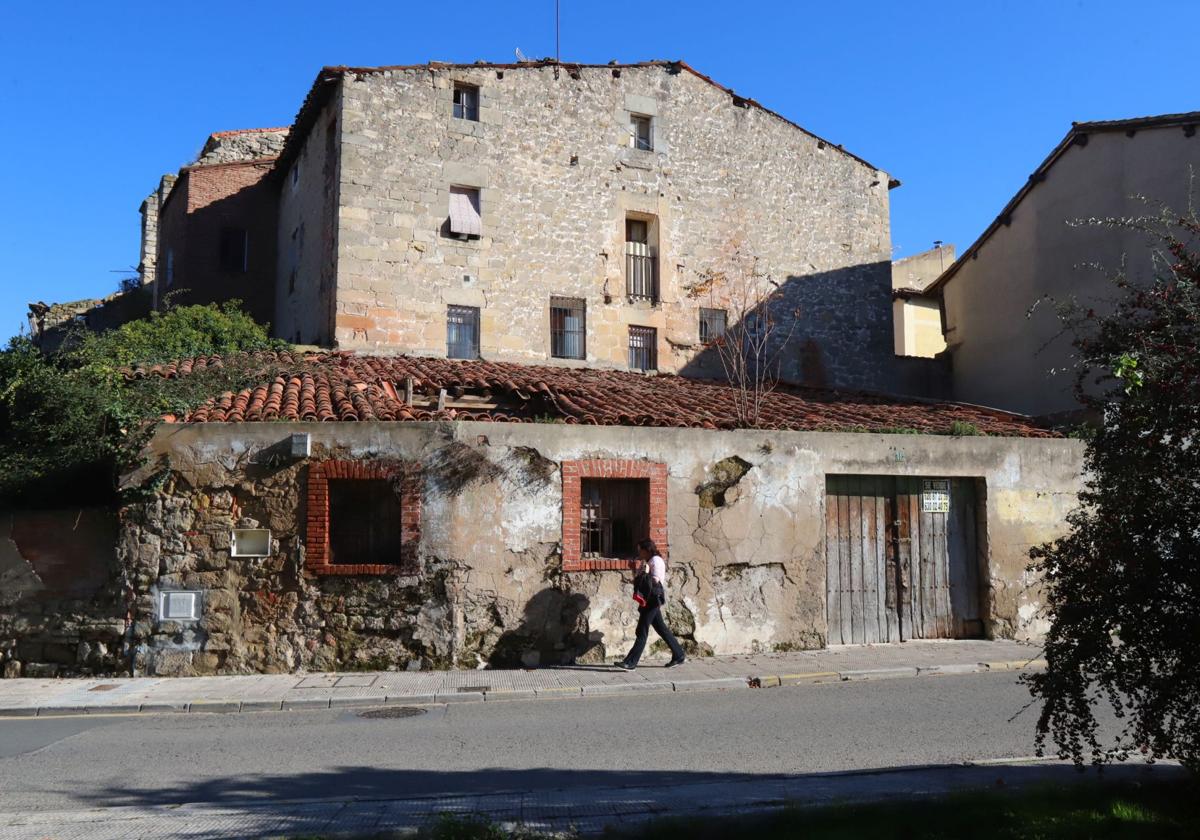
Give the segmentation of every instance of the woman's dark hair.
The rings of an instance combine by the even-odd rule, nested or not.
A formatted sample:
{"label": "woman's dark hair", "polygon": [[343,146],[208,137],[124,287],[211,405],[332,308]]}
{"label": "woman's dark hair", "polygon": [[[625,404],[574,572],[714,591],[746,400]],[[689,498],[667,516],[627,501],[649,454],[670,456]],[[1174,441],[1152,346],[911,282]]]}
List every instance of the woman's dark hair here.
{"label": "woman's dark hair", "polygon": [[647,538],[639,541],[637,544],[638,549],[647,551],[651,557],[658,555],[660,554],[655,543],[651,539]]}

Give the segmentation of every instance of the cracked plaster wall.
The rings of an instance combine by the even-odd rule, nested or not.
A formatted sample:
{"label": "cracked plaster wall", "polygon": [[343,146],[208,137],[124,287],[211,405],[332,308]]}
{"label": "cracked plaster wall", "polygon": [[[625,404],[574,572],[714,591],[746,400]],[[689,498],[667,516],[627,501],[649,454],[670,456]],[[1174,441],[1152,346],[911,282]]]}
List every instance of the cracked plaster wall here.
{"label": "cracked plaster wall", "polygon": [[[424,423],[278,424],[164,426],[151,446],[159,459],[147,472],[169,467],[169,478],[153,500],[126,508],[120,551],[140,593],[128,652],[138,670],[162,674],[226,673],[309,669],[470,667],[598,661],[625,653],[637,617],[625,573],[561,571],[560,461],[587,458],[644,458],[668,464],[669,618],[693,654],[821,647],[825,640],[824,480],[827,473],[977,477],[986,486],[985,613],[991,635],[1032,637],[1041,631],[1037,585],[1024,576],[1029,545],[1057,536],[1078,489],[1081,448],[1076,441],[860,434],[735,432],[587,427],[555,424]],[[304,570],[302,537],[304,461],[271,464],[264,453],[297,430],[310,433],[314,458],[415,460],[425,464],[419,574],[406,577],[315,577]],[[152,590],[181,587],[203,589],[203,619],[187,626],[156,622]],[[277,544],[270,558],[230,558],[229,531],[237,522],[271,528]],[[702,506],[699,490],[713,481],[715,464],[736,454],[750,466],[724,493],[724,506]]]}

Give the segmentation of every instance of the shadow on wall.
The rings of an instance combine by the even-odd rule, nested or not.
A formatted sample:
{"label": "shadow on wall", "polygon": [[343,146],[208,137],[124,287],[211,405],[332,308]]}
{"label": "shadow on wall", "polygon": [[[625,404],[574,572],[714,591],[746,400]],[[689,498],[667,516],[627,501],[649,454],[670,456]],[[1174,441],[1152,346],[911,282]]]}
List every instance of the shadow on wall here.
{"label": "shadow on wall", "polygon": [[[890,262],[875,262],[801,276],[792,275],[777,286],[770,300],[746,314],[747,319],[768,317],[775,325],[764,356],[777,359],[782,381],[812,387],[872,391],[897,394],[936,395],[942,392],[941,380],[948,377],[939,365],[931,364],[916,372],[899,368],[895,354]],[[725,379],[718,348],[710,345],[700,350],[679,372],[685,376]],[[721,307],[719,287],[712,294],[696,297],[697,305]],[[797,318],[794,330],[788,325],[793,316]]]}
{"label": "shadow on wall", "polygon": [[[274,320],[277,248],[276,239],[276,200],[268,184],[263,180],[245,186],[190,213],[183,220],[183,231],[163,231],[176,251],[175,280],[170,286],[166,285],[165,269],[159,270],[159,308],[168,295],[172,305],[221,303],[234,299],[241,300],[241,309],[262,325]],[[243,241],[236,234],[240,231],[246,232]]]}
{"label": "shadow on wall", "polygon": [[516,629],[504,632],[497,641],[487,661],[490,667],[530,667],[573,664],[579,662],[603,662],[605,654],[601,632],[589,630],[588,620],[589,600],[586,595],[576,592],[568,592],[555,588],[546,588],[533,595],[525,605],[522,622]]}

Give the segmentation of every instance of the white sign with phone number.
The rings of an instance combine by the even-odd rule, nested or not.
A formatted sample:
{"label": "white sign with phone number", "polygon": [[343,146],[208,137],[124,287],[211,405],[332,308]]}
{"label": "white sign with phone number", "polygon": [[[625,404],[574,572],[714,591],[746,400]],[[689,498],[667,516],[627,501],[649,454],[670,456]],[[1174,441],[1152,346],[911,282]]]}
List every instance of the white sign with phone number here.
{"label": "white sign with phone number", "polygon": [[950,513],[950,495],[949,480],[925,480],[923,484],[922,501],[922,512],[927,513]]}

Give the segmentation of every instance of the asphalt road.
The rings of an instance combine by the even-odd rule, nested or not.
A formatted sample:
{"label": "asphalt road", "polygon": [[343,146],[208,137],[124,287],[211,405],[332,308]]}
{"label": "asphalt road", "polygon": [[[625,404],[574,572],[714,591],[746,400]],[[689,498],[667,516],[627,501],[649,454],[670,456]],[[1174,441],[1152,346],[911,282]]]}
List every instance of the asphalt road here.
{"label": "asphalt road", "polygon": [[444,793],[670,784],[771,775],[922,765],[1032,755],[1035,708],[1013,718],[1029,700],[1013,674],[999,673],[841,683],[727,692],[461,704],[433,707],[411,717],[368,719],[358,711],[280,712],[233,715],[119,716],[0,720],[0,812],[199,802],[240,802],[259,799],[383,798]]}

